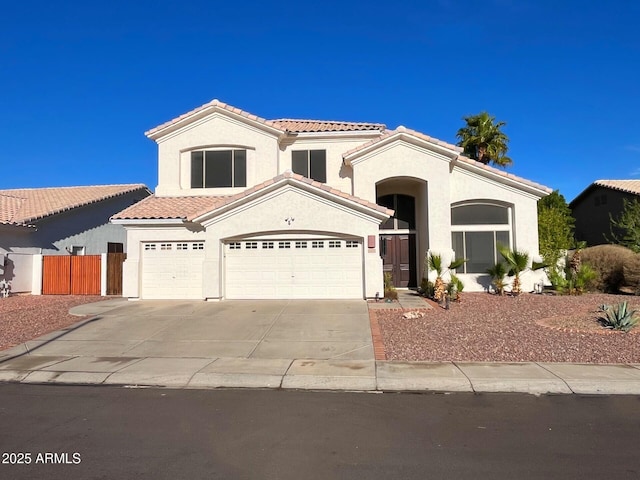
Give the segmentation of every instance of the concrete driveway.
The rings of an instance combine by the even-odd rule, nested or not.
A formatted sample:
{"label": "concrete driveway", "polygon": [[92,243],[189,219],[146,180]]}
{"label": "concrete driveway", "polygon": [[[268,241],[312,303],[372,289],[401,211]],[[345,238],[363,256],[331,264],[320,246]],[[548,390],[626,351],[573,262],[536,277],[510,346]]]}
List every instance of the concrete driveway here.
{"label": "concrete driveway", "polygon": [[194,358],[311,359],[374,360],[367,306],[363,300],[294,300],[206,302],[198,301],[145,301],[129,302],[117,299],[75,307],[71,313],[86,315],[96,315],[95,318],[67,331],[59,331],[26,344],[31,355],[56,356]]}

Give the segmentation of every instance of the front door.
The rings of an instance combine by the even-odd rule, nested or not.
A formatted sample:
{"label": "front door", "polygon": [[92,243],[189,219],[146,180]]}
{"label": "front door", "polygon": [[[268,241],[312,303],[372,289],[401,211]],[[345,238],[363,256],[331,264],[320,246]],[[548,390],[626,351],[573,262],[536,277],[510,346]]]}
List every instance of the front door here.
{"label": "front door", "polygon": [[391,273],[394,287],[417,287],[416,262],[416,239],[415,234],[381,234],[380,237],[383,262],[383,273]]}

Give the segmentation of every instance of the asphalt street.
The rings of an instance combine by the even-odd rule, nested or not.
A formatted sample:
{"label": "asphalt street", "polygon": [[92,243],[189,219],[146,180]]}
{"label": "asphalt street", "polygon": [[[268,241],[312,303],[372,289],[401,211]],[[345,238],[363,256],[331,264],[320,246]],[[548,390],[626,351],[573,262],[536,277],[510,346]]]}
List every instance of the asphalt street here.
{"label": "asphalt street", "polygon": [[104,387],[2,384],[0,388],[0,479],[114,479],[118,478],[188,479],[426,479],[638,478],[640,472],[636,446],[640,437],[640,396],[539,396],[508,394],[391,394],[265,390],[183,390]]}

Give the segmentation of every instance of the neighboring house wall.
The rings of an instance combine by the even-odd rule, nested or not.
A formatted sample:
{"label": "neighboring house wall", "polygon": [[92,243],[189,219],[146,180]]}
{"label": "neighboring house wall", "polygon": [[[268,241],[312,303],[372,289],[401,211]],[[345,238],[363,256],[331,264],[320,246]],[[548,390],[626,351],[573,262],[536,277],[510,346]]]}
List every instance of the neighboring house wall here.
{"label": "neighboring house wall", "polygon": [[610,215],[615,219],[623,212],[624,199],[631,200],[640,198],[636,195],[600,186],[594,185],[571,203],[572,214],[576,221],[574,235],[577,241],[585,241],[590,246],[610,243],[608,239],[612,240]]}
{"label": "neighboring house wall", "polygon": [[34,256],[30,254],[12,253],[8,253],[5,258],[4,265],[4,273],[0,275],[0,279],[4,279],[11,282],[11,292],[16,293],[31,292],[33,287],[33,268]]}

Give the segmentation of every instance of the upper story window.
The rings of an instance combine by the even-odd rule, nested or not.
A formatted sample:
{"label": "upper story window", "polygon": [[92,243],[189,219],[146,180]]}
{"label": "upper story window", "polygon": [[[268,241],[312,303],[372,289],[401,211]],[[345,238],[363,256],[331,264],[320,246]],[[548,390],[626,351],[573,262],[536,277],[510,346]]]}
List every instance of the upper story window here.
{"label": "upper story window", "polygon": [[322,183],[326,183],[326,150],[301,150],[299,151],[292,151],[292,168],[293,172]]}
{"label": "upper story window", "polygon": [[243,187],[246,187],[246,150],[207,150],[203,151],[191,151],[191,188]]}

